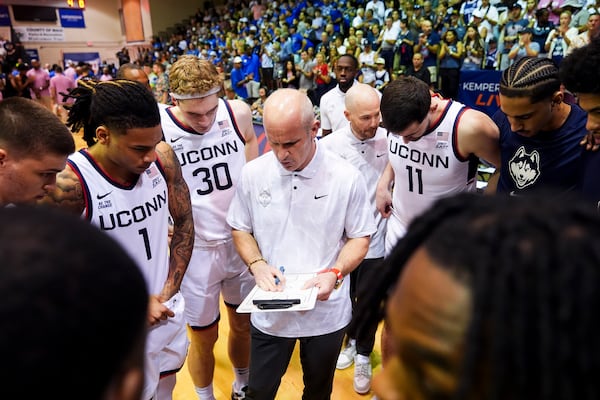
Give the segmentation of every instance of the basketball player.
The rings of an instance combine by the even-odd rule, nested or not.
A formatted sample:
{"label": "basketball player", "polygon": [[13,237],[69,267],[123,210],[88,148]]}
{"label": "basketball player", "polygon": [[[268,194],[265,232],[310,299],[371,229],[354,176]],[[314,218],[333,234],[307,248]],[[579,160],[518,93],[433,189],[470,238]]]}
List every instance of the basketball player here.
{"label": "basketball player", "polygon": [[442,199],[420,217],[414,220],[404,238],[385,262],[361,311],[367,321],[380,304],[380,298],[388,297],[386,323],[390,326],[396,349],[379,375],[374,378],[374,391],[380,400],[403,399],[435,400],[470,399],[537,399],[554,400],[599,398],[600,382],[594,372],[600,367],[600,349],[597,338],[600,327],[595,310],[600,303],[600,217],[588,205],[570,197],[565,201],[556,201],[556,197],[546,194],[515,197],[462,194],[455,197]]}
{"label": "basketball player", "polygon": [[[560,67],[560,74],[561,80],[569,91],[576,94],[578,100],[578,104],[587,114],[586,128],[595,140],[596,147],[600,138],[600,36],[585,46],[574,50],[572,54],[565,58]],[[582,158],[583,166],[582,180],[580,184],[581,191],[588,199],[592,200],[595,206],[600,210],[600,188],[597,171],[600,164],[600,152],[585,151]],[[590,149],[593,143],[588,143]]]}
{"label": "basketball player", "polygon": [[586,134],[586,114],[579,106],[563,102],[564,95],[560,88],[559,70],[551,59],[536,57],[525,57],[503,71],[499,89],[501,110],[497,111],[493,118],[500,130],[500,141],[502,160],[497,188],[497,192],[513,195],[522,195],[541,188],[561,193],[574,190],[578,184],[582,171],[581,154],[586,150],[579,144]]}
{"label": "basketball player", "polygon": [[49,191],[53,190],[56,180],[56,174],[64,169],[67,156],[76,149],[72,135],[63,123],[50,111],[39,104],[23,98],[14,97],[0,101],[0,207],[10,204],[31,203],[41,199]]}
{"label": "basketball player", "polygon": [[[157,104],[149,90],[142,84],[127,80],[114,80],[105,82],[83,81],[69,94],[75,98],[67,123],[75,131],[82,129],[89,149],[83,149],[69,157],[67,168],[59,175],[55,191],[51,193],[48,200],[83,216],[120,242],[136,261],[145,276],[150,296],[148,319],[150,325],[146,349],[145,388],[142,399],[170,399],[175,382],[175,374],[183,365],[188,345],[183,317],[184,304],[179,288],[192,252],[194,231],[189,194],[176,158],[170,147],[161,141],[160,117]],[[174,219],[174,230],[169,253],[168,238],[168,215]]]}
{"label": "basketball player", "polygon": [[258,147],[249,106],[241,100],[226,101],[220,98],[223,80],[211,62],[192,56],[182,56],[173,64],[169,74],[171,97],[175,105],[171,107],[161,107],[161,121],[165,139],[178,157],[184,177],[190,189],[196,235],[192,259],[182,285],[182,292],[186,301],[186,320],[191,329],[191,345],[188,359],[189,371],[199,397],[203,400],[215,399],[212,386],[215,361],[213,350],[218,336],[218,325],[220,317],[219,298],[221,294],[227,307],[230,327],[228,342],[229,357],[233,366],[235,376],[232,399],[245,398],[244,390],[248,382],[250,327],[248,314],[238,314],[235,310],[254,285],[254,280],[233,246],[230,228],[225,219],[243,165],[258,155]]}
{"label": "basketball player", "polygon": [[[426,210],[435,200],[458,193],[475,191],[477,169],[480,158],[496,166],[500,164],[498,137],[498,129],[491,119],[481,112],[467,108],[461,103],[440,97],[432,92],[426,83],[410,75],[391,82],[384,92],[381,102],[382,123],[388,131],[388,152],[389,162],[378,183],[376,198],[378,211],[388,220],[385,242],[386,257],[403,236],[410,222]],[[381,340],[382,360],[384,367],[389,354],[393,352],[393,343],[389,340],[388,327],[385,323]]]}
{"label": "basketball player", "polygon": [[[477,166],[480,158],[494,165],[499,166],[498,129],[489,117],[481,112],[467,108],[459,102],[442,98],[431,92],[425,82],[413,77],[404,77],[390,83],[382,96],[381,109],[384,127],[389,131],[389,163],[378,183],[377,208],[388,221],[386,239],[386,254],[388,254],[405,232],[408,225],[415,216],[421,214],[435,200],[455,193],[475,190]],[[390,191],[393,182],[393,199]]]}

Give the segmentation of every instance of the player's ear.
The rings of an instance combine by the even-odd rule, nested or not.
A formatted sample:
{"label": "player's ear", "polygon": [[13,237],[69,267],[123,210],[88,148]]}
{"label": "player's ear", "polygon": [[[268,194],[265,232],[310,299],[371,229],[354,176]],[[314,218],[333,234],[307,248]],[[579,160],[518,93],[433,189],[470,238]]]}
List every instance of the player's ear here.
{"label": "player's ear", "polygon": [[552,105],[558,105],[563,102],[564,96],[564,94],[561,90],[557,91],[552,95]]}
{"label": "player's ear", "polygon": [[110,138],[110,133],[109,129],[105,126],[101,125],[96,128],[96,137],[98,142],[105,144],[107,144]]}
{"label": "player's ear", "polygon": [[3,165],[6,160],[8,156],[8,154],[7,150],[1,147],[0,148],[0,165]]}

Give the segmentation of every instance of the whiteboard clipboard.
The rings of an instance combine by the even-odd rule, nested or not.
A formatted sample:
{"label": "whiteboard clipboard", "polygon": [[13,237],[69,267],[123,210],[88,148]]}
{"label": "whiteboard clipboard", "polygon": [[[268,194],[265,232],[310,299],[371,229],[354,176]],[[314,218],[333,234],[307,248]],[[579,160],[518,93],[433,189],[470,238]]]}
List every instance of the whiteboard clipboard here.
{"label": "whiteboard clipboard", "polygon": [[[306,281],[317,275],[313,273],[306,274],[285,274],[286,284],[284,291],[280,292],[273,292],[265,291],[256,286],[252,290],[235,311],[239,313],[266,312],[306,311],[313,309],[315,307],[318,291],[318,287],[314,287],[307,289],[302,289]],[[252,302],[255,300],[281,300],[300,299],[300,304],[294,304],[287,308],[269,309],[260,309]]]}

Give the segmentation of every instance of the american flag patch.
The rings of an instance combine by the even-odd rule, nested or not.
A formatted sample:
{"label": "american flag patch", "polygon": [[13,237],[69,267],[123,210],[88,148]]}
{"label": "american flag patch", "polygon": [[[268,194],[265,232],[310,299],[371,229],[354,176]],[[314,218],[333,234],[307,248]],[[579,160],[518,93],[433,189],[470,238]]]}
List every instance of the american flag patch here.
{"label": "american flag patch", "polygon": [[435,134],[437,135],[437,140],[440,141],[448,141],[449,136],[449,132],[445,132],[439,131]]}
{"label": "american flag patch", "polygon": [[151,165],[145,172],[146,174],[149,178],[153,178],[157,176],[158,174],[157,168]]}
{"label": "american flag patch", "polygon": [[229,121],[227,120],[221,120],[223,121],[218,121],[218,125],[220,129],[230,128],[229,127]]}

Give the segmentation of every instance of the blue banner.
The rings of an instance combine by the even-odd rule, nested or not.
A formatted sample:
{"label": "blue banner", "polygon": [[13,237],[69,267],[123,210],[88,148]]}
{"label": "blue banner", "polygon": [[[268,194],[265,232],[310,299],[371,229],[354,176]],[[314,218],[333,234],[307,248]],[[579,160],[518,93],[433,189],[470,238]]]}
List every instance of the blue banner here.
{"label": "blue banner", "polygon": [[11,26],[10,16],[9,13],[8,6],[6,5],[0,5],[0,26]]}
{"label": "blue banner", "polygon": [[500,108],[499,91],[499,84],[502,72],[493,70],[480,70],[478,71],[460,71],[460,78],[458,100],[464,104],[472,108],[484,112],[490,117]]}
{"label": "blue banner", "polygon": [[75,9],[59,8],[59,16],[62,27],[67,28],[85,28],[85,23],[84,19],[83,10],[79,9]]}
{"label": "blue banner", "polygon": [[39,61],[40,60],[39,55],[39,53],[37,49],[25,49],[25,51],[29,60],[31,60],[35,59]]}

